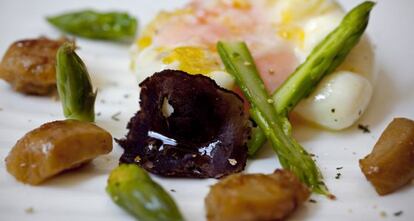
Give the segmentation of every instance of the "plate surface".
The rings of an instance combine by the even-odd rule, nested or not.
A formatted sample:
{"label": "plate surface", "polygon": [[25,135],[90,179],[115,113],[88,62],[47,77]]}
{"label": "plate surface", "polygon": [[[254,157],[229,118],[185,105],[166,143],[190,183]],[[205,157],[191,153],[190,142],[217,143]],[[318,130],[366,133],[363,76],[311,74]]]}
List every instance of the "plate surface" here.
{"label": "plate surface", "polygon": [[[316,221],[333,220],[414,220],[414,185],[409,185],[396,193],[385,197],[379,197],[362,174],[358,166],[358,160],[369,153],[386,125],[395,117],[403,117],[414,118],[414,72],[412,66],[414,55],[414,45],[411,41],[414,32],[412,28],[414,1],[406,0],[397,0],[389,1],[381,0],[374,10],[368,32],[375,45],[379,73],[373,98],[368,110],[359,122],[370,127],[371,133],[363,133],[354,126],[347,130],[339,132],[331,132],[313,128],[302,124],[296,124],[294,128],[296,137],[303,146],[318,156],[317,161],[325,177],[327,184],[338,199],[334,202],[313,194],[316,203],[307,203],[288,220],[312,220]],[[104,191],[108,172],[117,165],[121,150],[116,144],[114,150],[110,155],[98,158],[89,165],[71,173],[67,173],[50,180],[43,185],[36,187],[21,184],[5,171],[4,160],[11,148],[22,135],[44,123],[63,118],[60,103],[49,98],[26,96],[13,92],[4,81],[0,81],[0,221],[33,220],[71,220],[134,220],[112,202]],[[126,133],[125,125],[138,108],[138,87],[134,77],[129,70],[128,45],[78,39],[79,54],[84,60],[92,76],[93,83],[99,90],[96,107],[98,113],[97,124],[109,130],[115,137],[120,138]],[[184,0],[155,1],[133,0],[75,0],[67,1],[45,0],[0,0],[0,54],[3,54],[9,45],[16,40],[41,36],[59,37],[60,33],[45,22],[44,16],[58,14],[67,10],[89,8],[104,10],[125,10],[138,17],[141,25],[147,23],[159,9],[172,9],[186,3]],[[209,188],[216,180],[169,179],[153,177],[172,193],[187,220],[205,220],[203,200]],[[280,166],[275,156],[269,149],[262,151],[256,159],[249,162],[245,172],[262,172],[269,173]],[[357,4],[359,0],[341,0],[347,10]],[[339,179],[334,179],[338,172],[342,173]],[[399,217],[393,214],[399,211],[403,212]]]}

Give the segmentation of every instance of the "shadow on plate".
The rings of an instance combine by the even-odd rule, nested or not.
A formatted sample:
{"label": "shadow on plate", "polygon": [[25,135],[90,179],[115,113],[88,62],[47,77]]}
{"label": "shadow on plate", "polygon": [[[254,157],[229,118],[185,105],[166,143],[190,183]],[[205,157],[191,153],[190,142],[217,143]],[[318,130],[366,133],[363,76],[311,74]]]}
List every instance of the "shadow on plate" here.
{"label": "shadow on plate", "polygon": [[[367,110],[361,118],[356,124],[360,123],[366,125],[364,124],[368,124],[372,129],[380,125],[385,121],[391,120],[388,116],[397,105],[399,101],[403,94],[399,94],[394,81],[390,74],[391,72],[385,67],[380,67],[379,71],[378,76],[374,90],[373,96]],[[398,116],[392,116],[393,118]],[[355,129],[355,126],[351,127]]]}
{"label": "shadow on plate", "polygon": [[79,167],[65,171],[57,176],[51,178],[43,183],[41,186],[42,187],[67,188],[76,186],[100,176],[109,174],[110,170],[116,166],[118,161],[114,155],[111,154],[106,156],[102,156],[98,158],[93,161]]}
{"label": "shadow on plate", "polygon": [[308,201],[298,208],[287,220],[292,221],[306,220],[310,218],[311,216],[312,211],[316,211],[319,209],[316,207],[319,207],[316,201],[311,202],[309,201]]}

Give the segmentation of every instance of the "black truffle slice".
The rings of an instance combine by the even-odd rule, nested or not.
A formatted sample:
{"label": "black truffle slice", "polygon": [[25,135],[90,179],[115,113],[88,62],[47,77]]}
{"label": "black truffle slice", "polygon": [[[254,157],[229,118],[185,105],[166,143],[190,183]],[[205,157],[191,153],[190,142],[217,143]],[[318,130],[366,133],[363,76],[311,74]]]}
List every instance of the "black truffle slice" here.
{"label": "black truffle slice", "polygon": [[250,123],[248,114],[244,112],[242,99],[236,94],[220,87],[210,78],[200,75],[190,75],[182,71],[170,70],[164,70],[148,78],[141,83],[140,103],[141,109],[130,121],[127,126],[129,131],[125,139],[117,141],[124,148],[124,152],[120,159],[120,163],[135,163],[140,165],[148,171],[159,175],[172,177],[217,178],[244,170],[247,158],[247,148],[246,144],[250,131]]}

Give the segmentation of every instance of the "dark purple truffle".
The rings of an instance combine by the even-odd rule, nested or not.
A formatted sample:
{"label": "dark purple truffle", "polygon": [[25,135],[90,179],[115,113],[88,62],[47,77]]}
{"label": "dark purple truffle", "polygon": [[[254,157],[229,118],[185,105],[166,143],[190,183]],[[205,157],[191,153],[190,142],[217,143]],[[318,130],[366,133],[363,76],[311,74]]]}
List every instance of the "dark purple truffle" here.
{"label": "dark purple truffle", "polygon": [[127,126],[129,131],[125,139],[117,141],[124,148],[124,152],[120,159],[120,163],[136,163],[150,172],[163,176],[176,177],[209,178],[217,178],[244,170],[247,158],[247,148],[246,144],[250,131],[250,123],[248,114],[244,112],[243,101],[237,94],[220,87],[210,78],[200,75],[190,75],[182,71],[170,70],[164,70],[148,78],[141,83],[140,103],[141,109],[130,121]]}

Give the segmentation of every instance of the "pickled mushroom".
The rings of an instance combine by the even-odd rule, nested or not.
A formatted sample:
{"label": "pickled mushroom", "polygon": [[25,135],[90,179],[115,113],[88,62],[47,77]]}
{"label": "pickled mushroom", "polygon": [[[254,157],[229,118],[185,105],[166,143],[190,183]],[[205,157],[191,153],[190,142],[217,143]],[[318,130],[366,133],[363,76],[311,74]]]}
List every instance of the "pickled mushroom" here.
{"label": "pickled mushroom", "polygon": [[395,118],[386,128],[375,145],[371,153],[359,161],[360,167],[365,176],[372,184],[379,195],[385,195],[396,191],[411,182],[414,178],[414,121],[406,118]]}
{"label": "pickled mushroom", "polygon": [[307,200],[310,195],[309,189],[291,172],[287,170],[277,170],[272,174],[267,175],[263,174],[235,174],[227,177],[221,180],[216,184],[211,187],[209,192],[205,199],[207,218],[210,221],[244,221],[267,220],[283,220],[297,209],[303,203]]}
{"label": "pickled mushroom", "polygon": [[36,185],[41,183],[47,179],[63,171],[77,167],[91,160],[100,155],[109,153],[112,149],[112,136],[105,130],[91,123],[74,120],[66,120],[47,123],[31,131],[25,135],[18,141],[9,154],[6,159],[6,167],[8,172],[21,182]]}
{"label": "pickled mushroom", "polygon": [[56,53],[59,47],[65,42],[71,41],[69,39],[63,38],[53,40],[43,37],[33,39],[27,39],[14,42],[7,50],[0,64],[0,78],[10,83],[14,90],[25,94],[46,95],[53,94],[56,90],[56,73],[55,69],[56,63]]}

